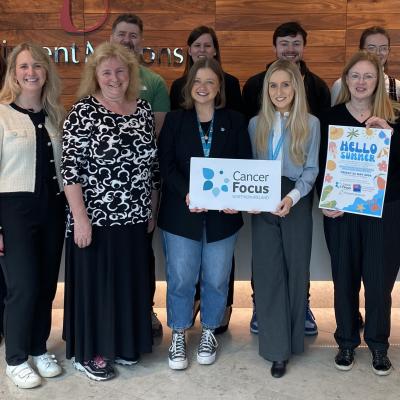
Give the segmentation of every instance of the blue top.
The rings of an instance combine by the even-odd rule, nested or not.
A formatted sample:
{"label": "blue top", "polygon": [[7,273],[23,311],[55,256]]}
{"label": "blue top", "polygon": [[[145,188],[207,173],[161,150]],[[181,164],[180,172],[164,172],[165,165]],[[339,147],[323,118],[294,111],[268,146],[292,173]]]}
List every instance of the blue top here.
{"label": "blue top", "polygon": [[[308,120],[310,132],[309,140],[307,141],[305,151],[306,152],[305,163],[301,165],[294,163],[290,155],[290,142],[291,134],[289,128],[287,131],[283,141],[281,161],[282,163],[282,175],[296,182],[295,187],[299,192],[301,197],[306,196],[313,188],[319,169],[319,155],[320,133],[320,121],[314,116],[308,113]],[[268,155],[266,150],[261,154],[256,151],[255,136],[258,115],[250,120],[248,129],[252,146],[253,158],[268,160]],[[281,118],[280,113],[276,113],[276,118]],[[279,125],[274,120],[274,126]]]}

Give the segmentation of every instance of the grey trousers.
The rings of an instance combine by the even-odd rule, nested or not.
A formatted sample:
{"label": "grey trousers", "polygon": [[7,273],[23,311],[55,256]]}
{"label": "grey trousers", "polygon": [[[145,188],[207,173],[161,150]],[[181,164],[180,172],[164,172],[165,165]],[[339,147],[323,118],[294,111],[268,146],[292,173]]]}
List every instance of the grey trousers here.
{"label": "grey trousers", "polygon": [[[252,217],[252,231],[253,271],[257,317],[259,328],[259,354],[266,359],[272,361],[279,361],[288,360],[292,354],[302,353],[304,349],[304,327],[312,238],[312,193],[300,199],[285,218],[281,218],[269,213],[261,213]],[[286,194],[294,187],[294,183],[283,177],[282,182],[282,195]]]}

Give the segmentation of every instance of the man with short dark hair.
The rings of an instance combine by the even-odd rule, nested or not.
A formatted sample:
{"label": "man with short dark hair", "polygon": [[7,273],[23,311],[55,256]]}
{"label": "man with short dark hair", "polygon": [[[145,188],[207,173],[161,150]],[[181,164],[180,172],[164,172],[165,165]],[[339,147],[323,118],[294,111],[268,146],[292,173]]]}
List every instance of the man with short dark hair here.
{"label": "man with short dark hair", "polygon": [[[155,125],[157,137],[161,129],[167,112],[170,111],[170,101],[167,87],[164,80],[160,75],[141,65],[138,73],[140,73],[141,89],[139,97],[149,102],[154,113],[155,117]],[[143,22],[139,16],[132,14],[121,14],[115,20],[112,26],[112,31],[110,41],[114,43],[118,43],[135,52],[137,56],[139,63],[143,63],[142,53],[143,33]],[[154,306],[154,295],[156,287],[155,268],[155,261],[154,252],[151,244],[155,225],[155,216],[153,216],[153,230],[148,234],[149,242],[149,266],[151,294],[151,302]],[[162,325],[152,308],[151,314],[152,318],[152,328],[153,336],[160,336],[162,333]]]}
{"label": "man with short dark hair", "polygon": [[[330,107],[330,92],[326,83],[319,77],[308,69],[302,58],[304,49],[307,42],[307,33],[299,23],[295,22],[287,22],[277,27],[273,35],[273,47],[275,51],[277,59],[283,59],[291,62],[297,64],[303,77],[310,113],[318,117],[323,110]],[[270,64],[268,64],[265,70],[249,78],[245,84],[242,92],[244,111],[249,120],[253,117],[257,115],[260,109],[264,78]],[[305,330],[305,334],[310,336],[318,334],[318,328],[308,302],[306,311]],[[252,333],[258,333],[258,326],[253,294],[253,315],[250,324],[250,329]]]}
{"label": "man with short dark hair", "polygon": [[[303,59],[303,54],[307,41],[307,33],[299,23],[295,22],[287,22],[277,27],[273,35],[273,47],[275,51],[277,59],[284,59],[297,64],[304,79],[306,94],[310,110],[310,113],[318,117],[324,109],[330,106],[330,93],[327,84],[319,77],[308,69]],[[248,119],[258,114],[260,107],[264,77],[270,64],[268,64],[266,70],[253,76],[247,80],[243,88],[244,111]]]}
{"label": "man with short dark hair", "polygon": [[159,75],[143,65],[142,49],[143,39],[143,22],[139,16],[132,14],[121,14],[115,20],[112,26],[112,31],[110,39],[111,42],[118,43],[135,52],[140,63],[140,72],[141,86],[140,97],[149,102],[155,115],[156,131],[158,136],[164,121],[166,113],[170,110],[170,101],[167,87],[163,78]]}

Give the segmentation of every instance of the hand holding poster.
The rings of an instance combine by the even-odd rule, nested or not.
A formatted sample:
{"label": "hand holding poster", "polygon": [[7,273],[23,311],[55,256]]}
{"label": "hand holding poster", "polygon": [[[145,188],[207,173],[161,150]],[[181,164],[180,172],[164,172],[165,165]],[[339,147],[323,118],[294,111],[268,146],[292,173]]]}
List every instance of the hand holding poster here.
{"label": "hand holding poster", "polygon": [[390,129],[382,129],[329,125],[329,131],[327,155],[325,172],[319,207],[334,210],[338,210],[351,213],[378,217],[382,216],[388,169],[391,134]]}
{"label": "hand holding poster", "polygon": [[274,211],[281,200],[281,161],[228,159],[193,157],[191,159],[189,196],[190,200],[190,208],[202,208],[214,210],[233,209],[239,211]]}

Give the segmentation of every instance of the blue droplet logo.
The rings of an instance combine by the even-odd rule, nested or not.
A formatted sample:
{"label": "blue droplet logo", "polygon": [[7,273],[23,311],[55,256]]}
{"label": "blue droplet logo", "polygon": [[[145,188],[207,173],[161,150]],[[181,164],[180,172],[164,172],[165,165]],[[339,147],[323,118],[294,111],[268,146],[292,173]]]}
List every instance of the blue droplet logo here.
{"label": "blue droplet logo", "polygon": [[213,187],[213,182],[210,180],[206,180],[203,185],[203,189],[204,191],[211,190]]}
{"label": "blue droplet logo", "polygon": [[205,179],[209,180],[213,178],[214,176],[214,171],[212,169],[208,168],[203,168],[203,175]]}

